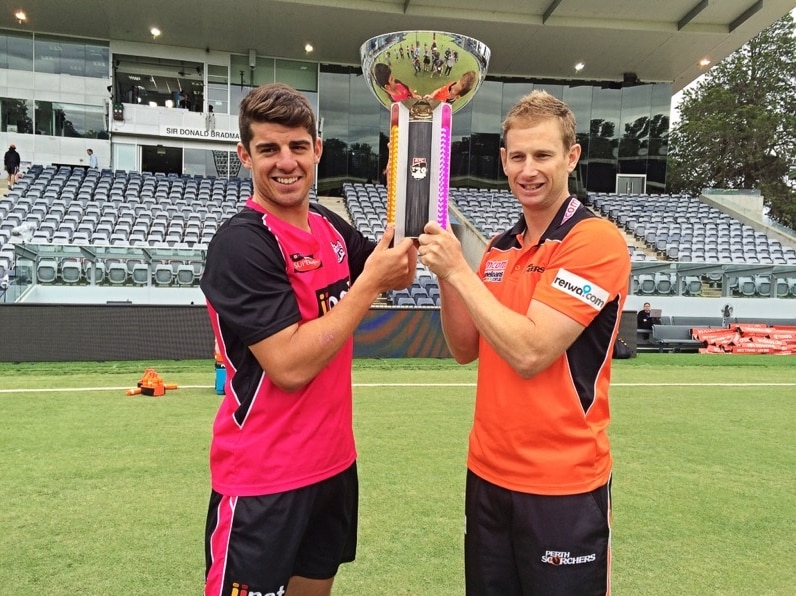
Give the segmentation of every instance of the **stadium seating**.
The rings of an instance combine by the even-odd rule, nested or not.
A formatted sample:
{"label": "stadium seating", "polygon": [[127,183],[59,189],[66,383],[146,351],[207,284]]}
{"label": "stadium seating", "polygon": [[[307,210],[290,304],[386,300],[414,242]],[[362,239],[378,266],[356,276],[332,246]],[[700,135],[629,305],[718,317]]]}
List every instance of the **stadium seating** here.
{"label": "stadium seating", "polygon": [[[29,242],[44,245],[81,245],[93,250],[108,247],[119,250],[115,255],[89,256],[76,263],[57,257],[55,269],[46,262],[41,270],[41,283],[96,283],[152,285],[158,287],[197,285],[202,272],[202,253],[223,221],[238,210],[252,192],[251,180],[195,176],[33,165],[7,196],[0,198],[0,276],[14,263],[14,230],[23,224],[30,233]],[[643,295],[704,295],[725,282],[734,296],[796,298],[796,282],[787,266],[796,265],[796,251],[697,199],[686,195],[662,196],[597,193],[585,201],[596,213],[614,222],[628,237],[628,253],[635,264],[666,261],[717,263],[717,269],[684,278],[655,268],[632,276],[631,291]],[[450,201],[485,239],[514,224],[522,212],[515,198],[506,190],[450,188]],[[344,184],[344,203],[353,224],[368,237],[377,238],[383,233],[386,219],[386,188],[380,184]],[[406,293],[388,293],[392,304],[440,305],[437,279],[419,263],[415,283]],[[720,267],[726,264],[775,265],[773,275],[747,268],[724,278]],[[131,249],[153,250],[158,256],[135,253]],[[128,265],[122,272],[115,260]],[[168,261],[169,270],[159,264]],[[313,190],[311,200],[318,199]]]}
{"label": "stadium seating", "polygon": [[599,194],[592,199],[594,209],[643,242],[649,248],[657,251],[666,260],[774,264],[796,264],[796,255],[793,250],[785,250],[778,240],[769,240],[767,236],[716,208],[701,202],[698,198],[684,195],[669,195],[623,194],[613,195]]}
{"label": "stadium seating", "polygon": [[49,284],[55,282],[58,274],[58,261],[49,259],[46,260],[42,259],[38,264],[36,268],[36,278],[39,284]]}
{"label": "stadium seating", "polygon": [[79,260],[71,259],[62,261],[61,266],[61,277],[64,282],[70,284],[75,284],[80,282],[83,278],[83,272],[81,263]]}
{"label": "stadium seating", "polygon": [[126,284],[128,277],[128,270],[126,264],[119,262],[113,262],[107,265],[107,279],[112,284]]}
{"label": "stadium seating", "polygon": [[[343,200],[351,221],[356,228],[366,236],[376,239],[382,235],[387,218],[387,196],[386,189],[383,185],[363,184],[352,184],[348,183],[343,186],[344,194]],[[422,263],[418,263],[416,277],[416,282],[408,291],[392,292],[388,293],[388,297],[392,304],[398,306],[414,306],[439,307],[439,291],[436,279]]]}

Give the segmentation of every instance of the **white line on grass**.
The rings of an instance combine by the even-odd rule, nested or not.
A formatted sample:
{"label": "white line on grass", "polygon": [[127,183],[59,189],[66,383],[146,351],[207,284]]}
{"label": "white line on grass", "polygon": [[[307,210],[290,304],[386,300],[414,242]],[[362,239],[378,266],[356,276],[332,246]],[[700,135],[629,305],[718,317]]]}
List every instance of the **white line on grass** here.
{"label": "white line on grass", "polygon": [[[763,382],[753,383],[710,383],[669,382],[665,383],[612,383],[610,387],[670,387],[674,386],[693,387],[794,387],[796,383],[767,383]],[[132,387],[83,387],[81,388],[52,388],[32,389],[28,388],[10,389],[0,389],[0,394],[42,392],[74,392],[97,391],[126,391]],[[354,383],[352,387],[476,387],[475,383]],[[190,389],[214,389],[213,385],[181,385],[177,388]],[[177,391],[172,389],[166,392]]]}

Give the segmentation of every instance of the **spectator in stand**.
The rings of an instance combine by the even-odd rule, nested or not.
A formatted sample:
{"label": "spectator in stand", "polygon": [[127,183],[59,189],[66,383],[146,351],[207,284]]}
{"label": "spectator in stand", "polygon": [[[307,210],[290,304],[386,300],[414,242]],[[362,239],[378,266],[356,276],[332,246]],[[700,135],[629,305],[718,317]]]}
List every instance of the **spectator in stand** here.
{"label": "spectator in stand", "polygon": [[[660,318],[652,316],[651,309],[651,305],[649,302],[645,302],[642,310],[637,313],[637,330],[652,330],[653,326],[661,324]],[[648,340],[651,334],[647,333],[642,333],[641,335],[643,339]]]}
{"label": "spectator in stand", "polygon": [[98,159],[91,148],[87,149],[87,151],[89,158],[89,168],[92,169],[98,169]]}
{"label": "spectator in stand", "polygon": [[12,143],[4,156],[4,165],[5,169],[8,174],[8,190],[12,190],[18,178],[21,159],[19,154],[16,150],[16,146]]}

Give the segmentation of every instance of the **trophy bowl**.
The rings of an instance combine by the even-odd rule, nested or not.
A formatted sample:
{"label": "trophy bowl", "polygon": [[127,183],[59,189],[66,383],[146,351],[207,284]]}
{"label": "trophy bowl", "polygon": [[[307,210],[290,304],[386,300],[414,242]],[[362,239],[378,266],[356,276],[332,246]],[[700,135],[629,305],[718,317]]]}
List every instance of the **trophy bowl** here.
{"label": "trophy bowl", "polygon": [[363,74],[376,99],[391,112],[389,149],[390,153],[387,171],[387,224],[395,224],[395,238],[418,237],[427,221],[436,221],[443,227],[447,227],[447,211],[452,114],[464,107],[474,96],[486,76],[490,53],[486,45],[474,39],[454,33],[434,31],[402,31],[379,35],[368,40],[360,48]]}
{"label": "trophy bowl", "polygon": [[409,99],[439,100],[451,104],[453,114],[466,105],[472,98],[485,78],[491,52],[486,45],[472,38],[453,33],[432,31],[403,31],[380,35],[370,39],[362,45],[360,51],[363,74],[371,89],[381,104],[390,109],[392,103]]}

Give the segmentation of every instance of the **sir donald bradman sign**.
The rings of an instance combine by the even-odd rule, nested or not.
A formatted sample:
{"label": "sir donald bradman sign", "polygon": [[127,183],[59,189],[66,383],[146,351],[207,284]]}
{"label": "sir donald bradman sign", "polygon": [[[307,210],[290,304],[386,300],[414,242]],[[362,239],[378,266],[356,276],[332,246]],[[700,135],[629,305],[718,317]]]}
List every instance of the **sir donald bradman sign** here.
{"label": "sir donald bradman sign", "polygon": [[222,130],[214,129],[210,130],[203,128],[196,128],[181,126],[160,125],[160,135],[165,137],[176,138],[187,138],[201,140],[209,140],[235,142],[239,142],[240,138],[238,130]]}

